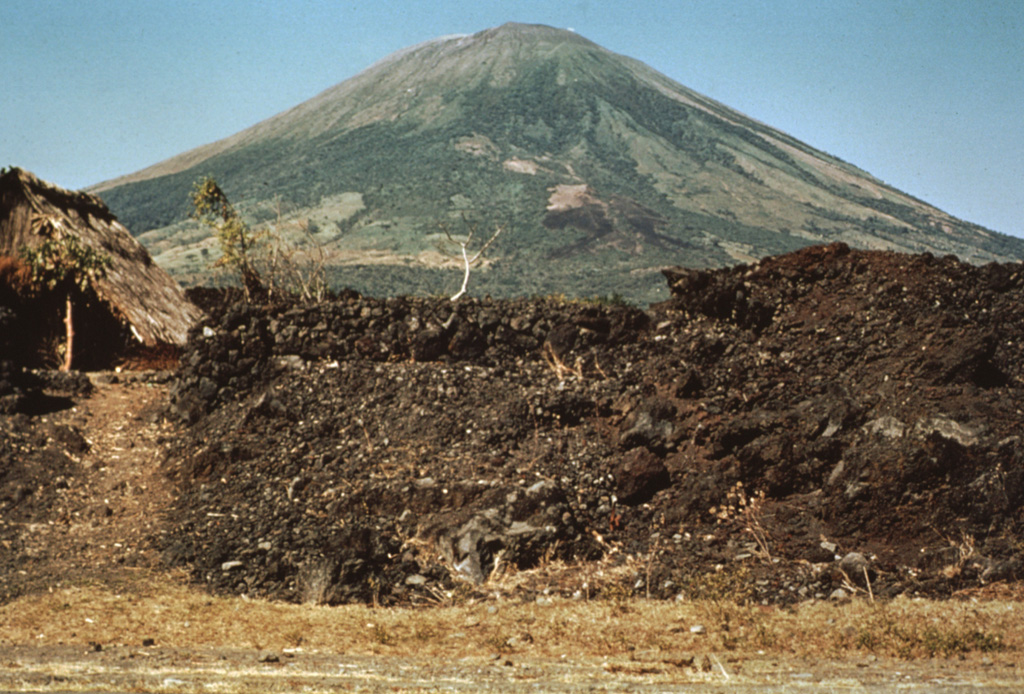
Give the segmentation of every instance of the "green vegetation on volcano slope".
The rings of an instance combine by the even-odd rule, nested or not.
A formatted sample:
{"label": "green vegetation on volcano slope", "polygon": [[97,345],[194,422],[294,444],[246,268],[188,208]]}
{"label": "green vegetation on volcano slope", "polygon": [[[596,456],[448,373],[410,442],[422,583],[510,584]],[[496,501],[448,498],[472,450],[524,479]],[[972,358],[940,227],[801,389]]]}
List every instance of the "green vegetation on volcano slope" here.
{"label": "green vegetation on volcano slope", "polygon": [[[683,87],[639,62],[614,54],[575,34],[545,27],[510,24],[470,36],[433,41],[394,55],[299,106],[222,141],[97,188],[119,218],[148,245],[157,243],[166,253],[154,256],[174,273],[194,277],[201,252],[186,224],[192,183],[212,175],[248,220],[273,222],[272,208],[285,208],[288,220],[314,219],[321,238],[343,259],[331,274],[363,290],[393,295],[436,286],[434,267],[416,265],[417,254],[435,252],[441,224],[459,224],[464,214],[481,229],[508,228],[494,249],[494,268],[475,279],[470,291],[593,295],[595,281],[642,303],[656,298],[662,282],[651,270],[670,265],[719,266],[831,241],[914,252],[952,253],[976,262],[1024,258],[1024,242],[956,219],[882,183],[861,170]],[[352,255],[369,252],[402,255],[371,279],[351,264],[366,265]],[[362,208],[327,214],[322,201],[344,194],[360,196]],[[548,210],[554,192],[569,189],[579,194],[580,208]],[[195,261],[186,268],[176,265],[189,255]]]}

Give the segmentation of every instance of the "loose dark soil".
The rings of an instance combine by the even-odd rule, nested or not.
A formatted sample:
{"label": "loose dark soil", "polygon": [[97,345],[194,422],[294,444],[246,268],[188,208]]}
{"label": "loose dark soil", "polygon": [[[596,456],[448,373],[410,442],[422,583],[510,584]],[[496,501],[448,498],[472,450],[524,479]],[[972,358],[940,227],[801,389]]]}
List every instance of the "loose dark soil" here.
{"label": "loose dark soil", "polygon": [[[547,300],[372,299],[351,294],[315,306],[243,304],[218,291],[195,292],[210,318],[197,326],[165,393],[161,374],[126,376],[95,386],[39,382],[10,365],[0,374],[0,471],[0,595],[8,599],[102,564],[90,551],[103,544],[105,561],[152,570],[178,567],[212,591],[293,601],[427,604],[453,594],[485,596],[517,570],[541,568],[512,589],[525,599],[558,595],[730,598],[774,605],[853,594],[946,596],[985,584],[1019,581],[1023,570],[1024,450],[1020,423],[1024,376],[1024,271],[1019,264],[974,267],[950,258],[855,251],[837,243],[726,270],[667,270],[673,299],[649,309]],[[96,441],[91,432],[100,422],[123,438]],[[111,446],[131,451],[120,468]]]}

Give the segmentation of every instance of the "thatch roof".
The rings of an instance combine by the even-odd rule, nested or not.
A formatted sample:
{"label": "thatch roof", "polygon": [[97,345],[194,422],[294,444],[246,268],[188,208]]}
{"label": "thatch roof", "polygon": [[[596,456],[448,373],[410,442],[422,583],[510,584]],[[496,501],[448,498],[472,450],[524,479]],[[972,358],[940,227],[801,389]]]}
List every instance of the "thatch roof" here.
{"label": "thatch roof", "polygon": [[126,324],[136,338],[149,348],[163,344],[180,345],[185,343],[188,330],[201,316],[201,311],[186,298],[180,285],[154,263],[150,255],[116,218],[99,198],[90,194],[62,189],[18,168],[13,168],[0,174],[0,254],[15,256],[21,247],[35,247],[44,241],[39,230],[55,227],[74,235],[84,244],[109,256],[111,263],[104,277],[92,284],[97,297],[108,306],[113,314]]}

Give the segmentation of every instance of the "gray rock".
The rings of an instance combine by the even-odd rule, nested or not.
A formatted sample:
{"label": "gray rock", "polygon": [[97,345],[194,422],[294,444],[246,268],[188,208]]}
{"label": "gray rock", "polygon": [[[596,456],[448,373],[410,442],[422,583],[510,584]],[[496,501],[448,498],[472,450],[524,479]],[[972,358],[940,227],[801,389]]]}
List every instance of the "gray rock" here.
{"label": "gray rock", "polygon": [[830,419],[828,424],[824,430],[820,435],[823,438],[830,438],[840,430],[842,425],[841,421],[837,421],[833,419]]}
{"label": "gray rock", "polygon": [[849,552],[839,561],[839,568],[854,580],[862,578],[864,571],[870,568],[870,562],[863,554],[856,552]]}
{"label": "gray rock", "polygon": [[834,466],[827,479],[827,486],[834,486],[838,484],[842,477],[845,470],[845,462],[841,460]]}
{"label": "gray rock", "polygon": [[550,525],[538,527],[522,521],[508,522],[490,509],[475,516],[456,530],[442,537],[439,542],[439,547],[453,567],[467,579],[477,584],[483,584],[494,565],[495,559],[500,553],[502,561],[517,565],[521,563],[535,563],[557,532],[557,527]]}
{"label": "gray rock", "polygon": [[978,443],[980,432],[980,428],[966,426],[945,417],[934,417],[927,419],[922,419],[915,424],[914,431],[915,435],[925,438],[933,433],[956,442],[965,447],[969,447]]}
{"label": "gray rock", "polygon": [[983,564],[984,568],[980,577],[983,582],[987,582],[1010,579],[1016,576],[1020,575],[1023,563],[1019,555],[1017,555],[1008,559],[1001,561],[986,559]]}
{"label": "gray rock", "polygon": [[304,368],[305,362],[301,356],[294,354],[280,356],[274,359],[275,365],[283,369],[291,369],[300,370]]}
{"label": "gray rock", "polygon": [[198,386],[198,392],[200,397],[204,400],[210,400],[216,395],[218,388],[217,384],[212,380],[204,376],[200,378]]}
{"label": "gray rock", "polygon": [[622,448],[628,450],[638,447],[653,448],[663,448],[671,438],[674,431],[674,427],[671,421],[657,417],[660,412],[653,413],[648,410],[641,410],[631,417],[632,426],[621,434],[619,443]]}
{"label": "gray rock", "polygon": [[844,496],[847,500],[852,501],[862,495],[869,488],[868,485],[858,482],[850,482],[846,487],[844,491]]}
{"label": "gray rock", "polygon": [[884,416],[867,422],[863,427],[868,433],[880,435],[890,439],[901,438],[906,434],[906,425],[902,422],[894,417],[890,416]]}
{"label": "gray rock", "polygon": [[527,494],[535,496],[540,495],[547,497],[552,495],[557,492],[557,486],[552,482],[545,480],[540,480],[525,490]]}

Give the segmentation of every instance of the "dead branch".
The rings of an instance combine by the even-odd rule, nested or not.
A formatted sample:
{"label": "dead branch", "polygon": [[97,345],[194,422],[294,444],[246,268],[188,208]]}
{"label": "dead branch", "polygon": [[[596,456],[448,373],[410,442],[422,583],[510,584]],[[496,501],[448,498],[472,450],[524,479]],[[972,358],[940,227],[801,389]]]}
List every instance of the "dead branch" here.
{"label": "dead branch", "polygon": [[470,257],[468,249],[477,230],[476,225],[470,225],[467,219],[463,216],[464,221],[469,229],[469,233],[464,241],[459,241],[454,238],[445,224],[440,225],[450,242],[460,245],[464,266],[464,276],[461,288],[450,300],[454,302],[466,293],[472,265],[478,261],[504,230],[504,226],[499,226],[490,237],[476,253]]}

